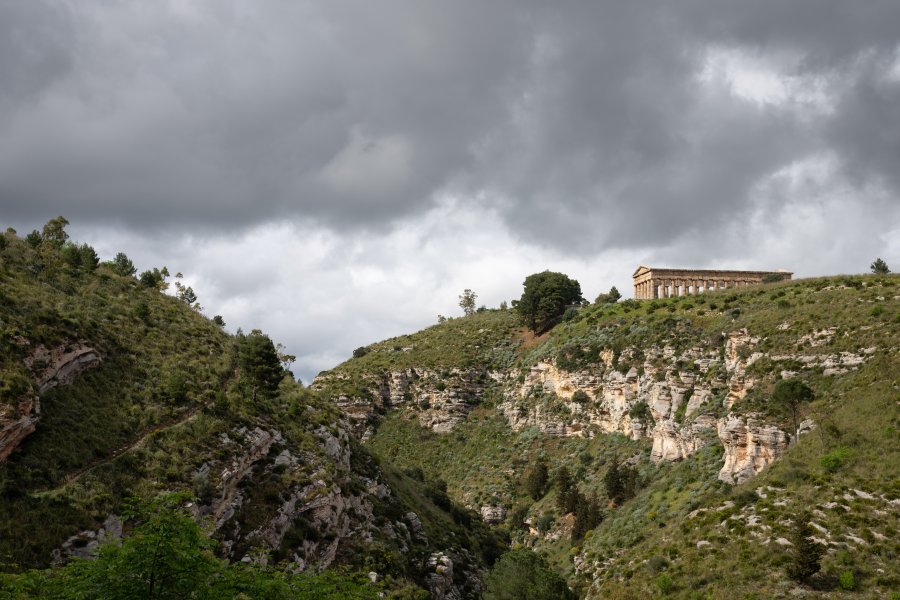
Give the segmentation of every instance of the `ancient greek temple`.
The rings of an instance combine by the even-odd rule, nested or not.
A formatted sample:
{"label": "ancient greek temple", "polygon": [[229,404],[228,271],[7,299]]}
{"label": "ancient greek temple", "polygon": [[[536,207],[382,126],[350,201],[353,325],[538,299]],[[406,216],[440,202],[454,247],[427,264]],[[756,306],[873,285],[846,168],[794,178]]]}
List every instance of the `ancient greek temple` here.
{"label": "ancient greek temple", "polygon": [[792,273],[785,271],[746,271],[667,269],[649,267],[641,265],[633,274],[634,292],[635,299],[643,299],[664,298],[698,294],[709,291],[759,284],[763,282],[767,277],[776,275],[785,280],[791,279]]}

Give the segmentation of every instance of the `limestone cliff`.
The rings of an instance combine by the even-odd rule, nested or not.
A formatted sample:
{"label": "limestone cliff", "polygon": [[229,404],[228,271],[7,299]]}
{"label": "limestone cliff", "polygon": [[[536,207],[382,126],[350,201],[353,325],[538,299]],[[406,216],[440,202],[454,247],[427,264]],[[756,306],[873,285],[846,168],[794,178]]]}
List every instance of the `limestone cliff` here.
{"label": "limestone cliff", "polygon": [[[449,432],[461,421],[465,419],[473,406],[479,402],[488,387],[501,378],[499,373],[480,368],[438,370],[419,368],[407,368],[368,376],[362,388],[362,393],[339,395],[333,398],[350,421],[354,432],[364,437],[370,432],[379,415],[392,408],[404,408],[416,411],[421,425],[441,433]],[[311,384],[312,389],[320,390],[339,379],[341,374],[322,374]]]}
{"label": "limestone cliff", "polygon": [[[26,437],[35,431],[41,416],[40,396],[58,385],[66,385],[72,383],[78,375],[99,365],[101,360],[99,353],[84,342],[71,345],[68,344],[49,349],[42,345],[35,347],[24,360],[24,365],[31,376],[31,392],[27,392],[18,398],[13,405],[0,405],[0,462],[4,461],[23,442]],[[20,346],[29,347],[31,342],[20,337],[17,342]]]}

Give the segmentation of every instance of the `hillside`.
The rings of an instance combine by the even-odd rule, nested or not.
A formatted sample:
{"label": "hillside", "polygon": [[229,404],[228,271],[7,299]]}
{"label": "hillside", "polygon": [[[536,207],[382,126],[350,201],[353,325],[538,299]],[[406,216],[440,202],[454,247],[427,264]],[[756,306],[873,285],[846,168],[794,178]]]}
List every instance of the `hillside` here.
{"label": "hillside", "polygon": [[[13,230],[0,235],[0,565],[0,597],[30,597],[44,587],[29,582],[49,577],[66,588],[67,569],[14,574],[29,569],[63,565],[72,558],[95,556],[100,546],[112,552],[121,537],[144,531],[141,520],[128,517],[131,504],[181,496],[173,510],[200,523],[213,541],[209,565],[256,565],[237,579],[332,569],[337,599],[362,577],[363,598],[382,590],[390,597],[417,598],[451,593],[460,598],[479,597],[480,573],[506,545],[477,518],[450,500],[439,483],[383,465],[348,434],[348,427],[335,405],[297,383],[282,367],[271,339],[260,331],[232,336],[201,313],[193,298],[165,294],[166,269],[152,269],[137,278],[128,264],[99,263],[93,248],[67,240],[61,221],[21,239]],[[205,542],[197,541],[196,556],[205,556]],[[320,597],[301,595],[296,581],[289,597]]]}
{"label": "hillside", "polygon": [[[900,506],[900,276],[840,276],[713,292],[702,296],[587,306],[538,339],[522,331],[513,311],[487,311],[370,346],[368,352],[318,376],[312,387],[333,398],[352,420],[365,445],[383,460],[447,481],[448,493],[521,544],[538,550],[588,598],[665,596],[693,598],[778,597],[817,592],[853,598],[858,591],[885,598],[900,591],[897,535]],[[791,533],[799,522],[807,522],[824,553],[819,574],[801,584],[787,576],[793,553]],[[564,465],[578,493],[568,491],[554,482]],[[780,390],[811,390],[792,408]],[[610,494],[609,480],[625,481],[624,489]],[[549,481],[540,484],[544,464]]]}

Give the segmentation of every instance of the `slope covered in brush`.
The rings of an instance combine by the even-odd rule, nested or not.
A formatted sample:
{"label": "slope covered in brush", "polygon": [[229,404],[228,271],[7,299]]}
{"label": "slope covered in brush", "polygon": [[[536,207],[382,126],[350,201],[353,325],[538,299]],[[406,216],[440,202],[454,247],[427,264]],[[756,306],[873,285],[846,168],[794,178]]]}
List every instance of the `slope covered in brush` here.
{"label": "slope covered in brush", "polygon": [[[95,555],[100,546],[142,528],[141,520],[123,520],[132,497],[147,500],[183,494],[178,510],[199,522],[214,543],[197,547],[222,559],[293,570],[343,567],[372,576],[371,588],[411,598],[438,591],[474,598],[479,594],[479,571],[498,555],[503,543],[472,514],[452,502],[440,483],[380,464],[348,434],[342,415],[333,403],[297,383],[283,367],[270,337],[258,331],[232,336],[201,314],[193,293],[165,294],[166,269],[153,269],[136,278],[126,259],[100,265],[91,247],[66,240],[63,222],[22,239],[10,230],[0,237],[0,448],[0,561],[10,573]],[[47,579],[39,575],[7,580],[23,585]],[[198,563],[217,570],[219,565],[198,555]],[[65,583],[68,570],[48,579]]]}
{"label": "slope covered in brush", "polygon": [[[900,402],[900,278],[893,276],[841,276],[720,291],[694,297],[596,304],[568,312],[566,320],[538,339],[522,333],[510,312],[494,311],[440,325],[407,337],[398,364],[353,359],[322,376],[323,389],[340,380],[344,386],[334,397],[349,414],[366,415],[365,443],[384,459],[447,481],[449,493],[520,542],[539,550],[588,597],[634,597],[657,593],[725,597],[744,594],[776,595],[805,587],[850,594],[850,587],[884,594],[898,585],[897,548]],[[506,324],[489,346],[504,349],[505,362],[472,356],[468,369],[485,373],[483,380],[468,381],[435,368],[431,356],[418,361],[415,341],[427,336],[429,347],[458,343],[462,332],[475,337],[489,318]],[[820,570],[810,581],[791,580],[793,526],[808,520],[823,551]]]}

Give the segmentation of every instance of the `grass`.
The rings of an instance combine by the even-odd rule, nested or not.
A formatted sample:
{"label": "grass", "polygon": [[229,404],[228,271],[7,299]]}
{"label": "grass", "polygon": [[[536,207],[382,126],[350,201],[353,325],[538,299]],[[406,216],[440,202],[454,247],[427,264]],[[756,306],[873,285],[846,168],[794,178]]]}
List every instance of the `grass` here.
{"label": "grass", "polygon": [[[446,480],[450,496],[470,506],[501,503],[510,508],[526,504],[528,518],[547,524],[548,534],[535,537],[512,530],[512,542],[532,545],[589,597],[753,597],[779,596],[794,585],[784,576],[786,553],[774,540],[788,534],[791,517],[803,507],[815,506],[824,517],[817,517],[836,545],[830,547],[815,585],[836,595],[849,594],[847,573],[852,573],[854,593],[884,594],[898,585],[897,511],[886,502],[900,498],[900,437],[900,320],[900,276],[837,276],[714,292],[703,296],[586,307],[548,333],[523,345],[513,329],[506,331],[516,355],[507,364],[520,372],[548,359],[571,370],[598,369],[602,351],[612,351],[614,367],[623,373],[633,367],[643,372],[646,348],[670,348],[676,359],[695,346],[714,349],[720,361],[724,358],[725,334],[745,328],[759,342],[742,350],[744,361],[757,351],[765,354],[746,370],[757,384],[732,410],[738,413],[754,411],[786,430],[792,429],[789,415],[768,398],[782,371],[793,371],[815,391],[816,399],[802,408],[802,418],[812,418],[817,427],[791,447],[786,457],[748,483],[733,488],[717,480],[723,452],[718,439],[680,463],[651,464],[648,446],[617,436],[599,435],[592,440],[543,438],[536,430],[511,431],[490,401],[483,404],[450,434],[438,435],[418,426],[415,408],[389,414],[368,444],[384,460]],[[617,508],[608,507],[605,520],[574,549],[568,541],[564,524],[554,505],[554,491],[535,503],[522,494],[521,475],[538,455],[546,457],[552,473],[559,464],[576,465],[578,486],[585,492],[597,491],[603,497],[602,478],[610,456],[638,454],[642,486],[636,497]],[[703,374],[692,361],[673,360],[674,368],[712,384],[725,373],[720,365]],[[850,354],[864,358],[861,366],[829,374],[825,361]],[[431,346],[451,342],[451,331],[440,326],[427,330]],[[403,354],[404,367],[431,364],[432,357],[420,362],[415,347]],[[364,376],[372,365],[352,360],[338,369]],[[516,382],[513,378],[489,393],[490,398],[504,397]],[[523,400],[559,403],[550,393]],[[721,417],[725,412],[711,403],[700,410]],[[851,510],[828,509],[829,502],[840,502]],[[651,572],[647,564],[661,565],[661,572]]]}

